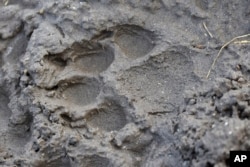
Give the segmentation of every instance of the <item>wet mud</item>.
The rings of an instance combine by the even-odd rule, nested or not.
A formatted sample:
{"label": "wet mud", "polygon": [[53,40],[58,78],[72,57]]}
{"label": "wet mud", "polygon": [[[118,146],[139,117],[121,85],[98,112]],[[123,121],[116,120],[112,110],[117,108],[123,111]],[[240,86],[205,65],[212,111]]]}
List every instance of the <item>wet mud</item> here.
{"label": "wet mud", "polygon": [[146,0],[142,1],[130,0],[74,0],[56,1],[0,0],[0,166],[7,167],[149,167],[229,167],[229,150],[249,150],[250,124],[250,73],[249,36],[235,40],[223,49],[210,75],[206,78],[208,72],[221,47],[233,38],[250,32],[250,1],[188,0]]}

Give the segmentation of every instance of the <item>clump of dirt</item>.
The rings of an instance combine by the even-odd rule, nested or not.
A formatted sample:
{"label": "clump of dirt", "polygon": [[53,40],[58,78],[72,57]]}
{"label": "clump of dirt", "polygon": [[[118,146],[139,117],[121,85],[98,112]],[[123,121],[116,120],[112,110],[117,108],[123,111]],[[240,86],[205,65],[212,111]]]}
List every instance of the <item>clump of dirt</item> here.
{"label": "clump of dirt", "polygon": [[191,0],[153,0],[136,1],[108,0],[66,0],[62,2],[54,0],[49,1],[5,0],[0,2],[0,133],[0,166],[39,167],[43,166],[54,167],[97,167],[136,166],[140,167],[163,166],[173,167],[216,166],[229,166],[229,150],[249,150],[250,124],[250,78],[249,35],[241,36],[249,33],[249,1]]}

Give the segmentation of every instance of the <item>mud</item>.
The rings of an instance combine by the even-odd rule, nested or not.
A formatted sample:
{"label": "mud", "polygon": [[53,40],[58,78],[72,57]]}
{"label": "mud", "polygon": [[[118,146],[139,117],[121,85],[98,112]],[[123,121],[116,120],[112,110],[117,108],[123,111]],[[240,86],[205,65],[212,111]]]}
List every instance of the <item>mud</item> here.
{"label": "mud", "polygon": [[206,77],[208,71],[219,50],[226,42],[239,35],[249,34],[250,0],[237,1],[201,0],[146,0],[142,1],[102,0],[29,1],[25,0],[2,0],[0,6],[0,166],[35,167],[152,167],[160,166],[165,167],[223,167],[229,165],[229,150],[250,150],[250,88],[250,57],[249,53],[250,45],[241,41],[249,41],[249,38],[239,39],[229,45],[223,50],[208,79]]}

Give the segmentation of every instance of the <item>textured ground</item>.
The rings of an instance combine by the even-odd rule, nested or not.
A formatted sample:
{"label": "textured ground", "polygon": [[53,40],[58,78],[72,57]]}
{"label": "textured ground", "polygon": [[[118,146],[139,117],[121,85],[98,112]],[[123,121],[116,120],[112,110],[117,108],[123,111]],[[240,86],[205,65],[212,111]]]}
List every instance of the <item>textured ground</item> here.
{"label": "textured ground", "polygon": [[224,167],[229,165],[229,150],[250,150],[250,144],[250,45],[241,41],[249,41],[249,38],[238,39],[223,50],[210,76],[206,79],[207,73],[220,48],[228,41],[237,36],[250,33],[250,0],[237,1],[229,0],[125,0],[43,0],[0,0],[0,166],[35,167]]}

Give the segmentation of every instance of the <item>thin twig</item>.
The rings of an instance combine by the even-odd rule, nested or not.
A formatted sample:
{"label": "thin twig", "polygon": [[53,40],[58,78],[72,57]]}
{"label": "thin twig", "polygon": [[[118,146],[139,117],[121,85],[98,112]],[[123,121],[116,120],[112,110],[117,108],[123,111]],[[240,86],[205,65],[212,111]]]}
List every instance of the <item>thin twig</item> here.
{"label": "thin twig", "polygon": [[246,35],[238,36],[232,39],[228,42],[223,45],[219,51],[212,64],[207,74],[206,78],[207,80],[209,76],[211,72],[211,71],[214,67],[216,62],[220,55],[223,49],[229,45],[229,44],[238,39],[243,38],[250,36],[250,34],[244,34]]}
{"label": "thin twig", "polygon": [[211,38],[213,38],[213,36],[208,29],[204,21],[203,24],[203,25],[205,29]]}
{"label": "thin twig", "polygon": [[9,0],[3,0],[5,6],[7,6],[9,2]]}
{"label": "thin twig", "polygon": [[242,45],[246,44],[250,44],[250,41],[248,40],[243,40],[241,41],[235,41],[234,44],[238,44]]}

